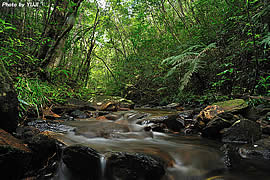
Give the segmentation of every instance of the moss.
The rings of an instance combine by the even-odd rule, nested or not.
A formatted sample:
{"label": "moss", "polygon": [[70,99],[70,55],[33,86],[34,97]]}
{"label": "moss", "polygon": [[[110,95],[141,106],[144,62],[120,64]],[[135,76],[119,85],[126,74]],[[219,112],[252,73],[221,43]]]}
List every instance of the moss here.
{"label": "moss", "polygon": [[233,99],[235,100],[231,100],[220,102],[214,103],[214,105],[218,105],[219,106],[226,111],[233,111],[243,109],[248,107],[248,104],[242,99]]}

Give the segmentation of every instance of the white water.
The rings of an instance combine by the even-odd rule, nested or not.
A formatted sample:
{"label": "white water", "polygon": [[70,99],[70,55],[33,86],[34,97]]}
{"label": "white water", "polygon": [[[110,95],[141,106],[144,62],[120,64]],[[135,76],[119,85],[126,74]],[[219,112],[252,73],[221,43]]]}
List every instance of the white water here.
{"label": "white water", "polygon": [[[158,156],[166,162],[167,166],[167,172],[162,180],[204,180],[210,177],[218,176],[223,177],[218,179],[239,180],[250,180],[254,178],[264,180],[259,172],[252,175],[253,171],[249,174],[248,170],[244,169],[239,172],[226,172],[223,162],[223,154],[219,151],[220,144],[216,142],[196,136],[175,135],[155,132],[143,132],[141,126],[135,124],[133,118],[131,123],[127,120],[122,118],[121,121],[111,122],[113,121],[98,121],[92,120],[80,121],[76,121],[69,124],[77,128],[76,132],[71,132],[67,134],[58,136],[59,139],[70,145],[81,144],[93,148],[102,154],[100,159],[101,169],[101,180],[105,180],[106,160],[105,153],[113,151],[126,152],[138,152]],[[63,163],[60,164],[58,175],[54,180],[71,180],[76,179]],[[130,117],[135,117],[131,115]]]}
{"label": "white water", "polygon": [[103,155],[102,154],[100,158],[101,172],[101,180],[105,180],[105,175],[106,161],[106,157]]}

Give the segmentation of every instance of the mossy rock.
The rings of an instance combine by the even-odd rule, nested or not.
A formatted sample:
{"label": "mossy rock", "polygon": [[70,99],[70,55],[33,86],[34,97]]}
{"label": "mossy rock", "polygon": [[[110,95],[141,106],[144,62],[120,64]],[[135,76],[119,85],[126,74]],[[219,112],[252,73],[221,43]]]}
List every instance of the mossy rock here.
{"label": "mossy rock", "polygon": [[221,116],[221,118],[231,121],[235,121],[234,113],[235,114],[240,113],[245,110],[248,106],[248,104],[242,99],[233,99],[235,100],[230,100],[216,103],[208,106],[201,111],[198,115],[196,119],[200,124],[202,123],[204,124],[210,121],[216,117],[219,116]]}
{"label": "mossy rock", "polygon": [[226,112],[237,113],[241,112],[241,111],[246,109],[248,106],[248,104],[242,99],[232,99],[234,100],[230,100],[221,102],[214,103],[213,105],[216,105],[223,109]]}

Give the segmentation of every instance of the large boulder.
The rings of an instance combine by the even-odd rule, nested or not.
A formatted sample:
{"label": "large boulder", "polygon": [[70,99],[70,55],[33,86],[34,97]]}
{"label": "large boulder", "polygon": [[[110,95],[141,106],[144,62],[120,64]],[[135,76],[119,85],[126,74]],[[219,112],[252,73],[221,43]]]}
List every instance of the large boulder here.
{"label": "large boulder", "polygon": [[164,124],[164,120],[168,118],[168,116],[156,116],[152,117],[149,117],[143,118],[137,121],[136,124],[138,124],[144,126],[144,130],[146,131],[150,131],[150,130],[158,132],[168,132],[167,126]]}
{"label": "large boulder", "polygon": [[259,124],[255,122],[248,120],[242,119],[244,120],[239,120],[234,123],[230,128],[224,130],[223,134],[222,135],[222,142],[229,143],[252,143],[260,139],[262,134],[262,132]]}
{"label": "large boulder", "polygon": [[0,116],[1,118],[0,123],[0,127],[8,132],[13,132],[16,130],[18,122],[18,102],[17,95],[12,85],[12,80],[9,76],[6,70],[2,61],[1,59],[0,61],[0,103]]}
{"label": "large boulder", "polygon": [[202,134],[203,137],[214,138],[214,139],[222,137],[221,136],[221,130],[222,130],[229,127],[238,120],[240,119],[240,117],[231,113],[225,112],[221,112],[223,113],[220,113],[206,124],[206,126],[201,130]]}
{"label": "large boulder", "polygon": [[32,151],[33,155],[31,162],[31,168],[35,170],[35,169],[39,169],[43,167],[47,164],[49,159],[53,157],[57,151],[57,144],[56,140],[46,135],[42,134],[38,133],[40,134],[36,134],[31,137],[26,138],[24,141]]}
{"label": "large boulder", "polygon": [[[230,113],[231,114],[236,114],[241,112],[245,110],[248,106],[246,102],[242,99],[236,99],[232,100],[220,102],[218,102],[212,105],[208,106],[201,111],[196,118],[198,122],[204,126],[205,124],[216,117],[222,113],[222,114],[226,113],[226,114]],[[226,117],[225,119],[227,119]]]}
{"label": "large boulder", "polygon": [[63,155],[62,157],[63,161],[72,173],[76,174],[78,179],[82,179],[95,180],[99,179],[101,170],[100,163],[100,157],[99,153],[95,150],[91,148],[85,146],[77,145],[73,145],[75,146],[70,146],[64,149],[63,151]]}
{"label": "large boulder", "polygon": [[185,119],[177,114],[173,115],[168,115],[168,116],[165,120],[164,118],[164,123],[168,128],[169,129],[175,132],[180,132],[185,126]]}
{"label": "large boulder", "polygon": [[154,180],[152,179],[158,180],[162,178],[165,173],[164,166],[163,168],[163,163],[158,160],[153,158],[153,157],[143,154],[139,153],[133,153],[135,154],[120,152],[115,152],[117,153],[112,153],[108,159],[107,158],[106,173],[106,178],[109,180]]}
{"label": "large boulder", "polygon": [[28,170],[25,174],[26,176],[31,177],[35,176],[37,179],[41,179],[46,178],[44,179],[52,178],[53,174],[56,172],[58,165],[57,165],[60,159],[59,159],[61,152],[61,147],[64,145],[53,138],[53,132],[45,131],[47,132],[41,132],[37,129],[35,127],[29,126],[24,126],[22,127],[18,127],[16,131],[16,137],[17,137],[25,144],[27,144],[27,146],[31,151],[31,160],[28,165]]}
{"label": "large boulder", "polygon": [[269,166],[270,156],[270,138],[268,137],[269,138],[264,138],[257,141],[252,144],[248,144],[240,146],[238,151],[237,151],[241,157],[241,158],[245,163],[246,166],[249,166],[253,168],[251,169],[258,169],[262,170],[266,172],[269,172],[270,168]]}
{"label": "large boulder", "polygon": [[219,114],[224,112],[224,110],[220,107],[216,105],[212,105],[208,106],[201,111],[196,118],[199,123],[200,124],[204,125],[208,122],[213,119]]}
{"label": "large boulder", "polygon": [[220,117],[217,117],[215,118],[208,123],[207,123],[206,127],[203,128],[201,132],[203,137],[211,138],[216,139],[221,137],[221,133],[220,132],[222,129],[230,127],[232,124],[227,120]]}
{"label": "large boulder", "polygon": [[1,179],[8,179],[12,180],[21,179],[25,172],[28,170],[31,159],[31,155],[32,153],[30,149],[20,140],[14,137],[10,134],[4,130],[0,129],[0,163],[1,175]]}
{"label": "large boulder", "polygon": [[215,103],[212,105],[216,105],[223,109],[225,112],[236,113],[234,114],[240,113],[247,109],[248,108],[248,104],[242,99],[232,99],[234,100],[231,100],[220,102]]}
{"label": "large boulder", "polygon": [[270,138],[263,138],[265,139],[261,139],[255,142],[251,145],[245,145],[240,147],[238,153],[239,151],[240,156],[245,159],[262,160],[270,160]]}

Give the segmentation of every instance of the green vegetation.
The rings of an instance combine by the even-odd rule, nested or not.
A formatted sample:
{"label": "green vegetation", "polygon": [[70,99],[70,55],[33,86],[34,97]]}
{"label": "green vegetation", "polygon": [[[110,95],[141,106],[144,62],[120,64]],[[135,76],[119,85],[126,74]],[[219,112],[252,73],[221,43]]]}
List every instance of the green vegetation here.
{"label": "green vegetation", "polygon": [[[179,102],[187,104],[193,102],[200,104],[229,99],[232,95],[247,94],[257,96],[270,96],[270,2],[265,0],[182,0],[99,0],[50,0],[41,2],[37,7],[26,6],[13,8],[0,5],[0,56],[14,81],[22,109],[21,114],[22,119],[30,109],[38,113],[42,107],[55,103],[64,103],[67,97],[88,98],[101,94],[121,96],[142,104],[165,104],[173,102]],[[14,3],[26,3],[26,1],[13,0]]]}

